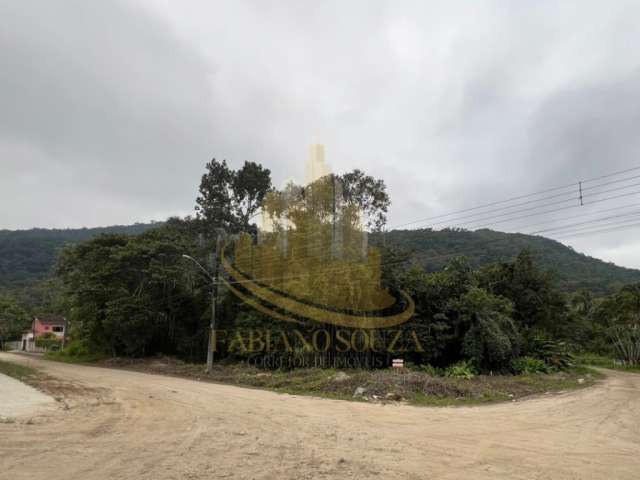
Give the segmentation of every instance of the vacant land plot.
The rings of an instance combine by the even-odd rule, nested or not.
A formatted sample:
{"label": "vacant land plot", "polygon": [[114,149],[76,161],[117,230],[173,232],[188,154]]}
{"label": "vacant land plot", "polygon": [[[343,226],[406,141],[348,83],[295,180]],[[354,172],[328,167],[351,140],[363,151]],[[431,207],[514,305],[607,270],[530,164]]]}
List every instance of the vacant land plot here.
{"label": "vacant land plot", "polygon": [[606,379],[595,386],[560,395],[479,407],[429,408],[392,404],[375,404],[285,395],[271,392],[128,371],[56,363],[0,353],[0,358],[34,366],[58,381],[65,408],[26,421],[0,424],[0,479],[98,479],[127,478],[145,479],[224,478],[305,478],[500,479],[637,479],[640,471],[640,374],[609,372]]}

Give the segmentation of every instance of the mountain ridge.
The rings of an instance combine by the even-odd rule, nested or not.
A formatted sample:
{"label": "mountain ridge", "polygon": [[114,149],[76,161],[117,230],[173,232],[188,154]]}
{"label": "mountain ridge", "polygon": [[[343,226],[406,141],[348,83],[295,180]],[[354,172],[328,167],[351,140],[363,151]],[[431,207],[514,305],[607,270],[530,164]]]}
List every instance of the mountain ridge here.
{"label": "mountain ridge", "polygon": [[509,233],[485,229],[476,230],[452,229],[434,230],[426,229],[394,230],[385,233],[386,239],[380,238],[375,240],[411,253],[413,262],[423,267],[428,271],[437,271],[444,267],[448,260],[457,256],[467,256],[472,266],[479,267],[488,263],[513,260],[524,249],[530,249],[539,262],[540,267],[552,272],[563,289],[567,291],[574,291],[585,288],[597,294],[608,294],[615,291],[624,284],[640,282],[640,270],[621,266],[592,257],[576,251],[571,247],[551,238],[517,233]]}
{"label": "mountain ridge", "polygon": [[[513,260],[524,248],[530,249],[543,269],[551,271],[565,291],[574,291],[585,288],[599,295],[611,293],[626,283],[640,282],[640,270],[620,266],[577,252],[571,247],[549,238],[516,233],[508,233],[485,229],[473,231],[458,229],[433,230],[429,229],[394,230],[384,233],[371,234],[371,244],[386,244],[409,254],[411,263],[424,267],[428,272],[442,269],[448,261],[457,256],[467,256],[472,266],[479,267],[488,263]],[[153,222],[90,228],[51,229],[37,228],[22,230],[0,230],[0,289],[24,286],[51,275],[58,250],[67,244],[81,242],[105,233],[137,235],[161,226],[165,222]]]}

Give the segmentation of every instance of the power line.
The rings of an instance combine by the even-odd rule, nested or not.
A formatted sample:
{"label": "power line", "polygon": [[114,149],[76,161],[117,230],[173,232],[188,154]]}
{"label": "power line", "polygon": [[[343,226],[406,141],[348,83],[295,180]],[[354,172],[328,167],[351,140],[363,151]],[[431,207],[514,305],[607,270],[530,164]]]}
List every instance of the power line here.
{"label": "power line", "polygon": [[[573,183],[562,186],[544,190],[537,192],[479,206],[429,218],[441,218],[452,215],[481,209],[494,205],[503,204],[516,200],[530,197],[564,189],[571,187],[575,188],[577,184]],[[450,221],[454,221],[472,218],[489,213],[500,211],[542,201],[549,199],[563,197],[571,192],[563,192],[563,193],[503,207],[497,209],[480,212],[475,214],[437,223],[442,224]],[[528,208],[482,218],[474,220],[470,223],[476,223],[485,220],[490,220],[529,211],[534,211],[541,208],[552,206],[564,203],[568,201],[576,201],[580,199],[577,195],[557,202],[549,203]],[[571,205],[566,207],[538,212],[509,218],[499,221],[486,224],[488,225],[502,223],[564,210],[580,207],[582,205]],[[626,182],[640,177],[640,175],[630,177],[602,183],[588,187],[582,188],[582,192],[596,189],[604,186]],[[583,184],[623,174],[628,172],[640,170],[640,166],[604,175],[599,176],[580,182]],[[632,192],[608,197],[587,202],[583,202],[583,205],[590,205],[628,196],[633,195],[640,194],[640,191]],[[591,195],[595,196],[611,192],[615,192],[640,185],[640,183],[634,184],[607,190],[592,193]],[[268,267],[278,263],[277,252],[273,252],[274,256],[273,263],[265,264]],[[587,222],[582,222],[582,224],[597,223],[610,218],[608,217]],[[307,252],[310,250],[326,248],[324,245],[318,245],[307,248]],[[567,229],[572,225],[545,230],[547,231]],[[464,252],[447,254],[439,257],[458,255]],[[296,257],[300,259],[313,258],[310,254],[306,256]],[[319,236],[319,232],[312,232],[304,236],[310,235]],[[425,219],[415,221],[400,225],[401,226],[419,222]],[[272,279],[282,279],[287,278],[279,276]],[[507,239],[494,239],[500,242]],[[384,262],[381,266],[386,265]]]}
{"label": "power line", "polygon": [[[545,204],[496,215],[480,218],[475,220],[470,223],[476,223],[487,219],[491,222],[481,225],[471,227],[477,229],[530,217],[542,215],[580,207],[597,203],[640,193],[639,191],[616,196],[612,196],[592,201],[582,201],[582,203],[554,209],[535,212],[536,209],[557,205],[571,201],[576,201],[580,198],[575,197]],[[640,183],[633,184],[593,193],[591,195],[595,196],[607,193],[620,191],[631,187],[640,186]],[[597,188],[614,183],[618,183],[636,178],[640,178],[640,174],[638,176],[601,184],[590,187],[589,189]],[[315,251],[326,248],[320,240],[319,245],[307,245],[306,252]],[[312,232],[302,235],[301,239],[320,236],[323,232]],[[509,216],[519,213],[534,211],[534,213],[512,217]],[[273,252],[272,257],[275,262],[280,261],[277,257],[277,252]],[[467,222],[456,226],[463,227],[470,224]],[[301,258],[312,258],[312,255],[306,255]],[[503,218],[510,217],[499,221],[491,221],[497,219]],[[445,222],[439,222],[431,225],[433,226]],[[521,204],[517,204],[506,208],[511,208]],[[467,218],[472,218],[478,215],[476,214]],[[480,214],[490,213],[487,211]],[[526,201],[524,204],[531,203]],[[498,211],[503,209],[496,209]],[[461,218],[453,220],[460,220]]]}
{"label": "power line", "polygon": [[[493,215],[477,218],[478,216],[501,211],[550,199],[566,196],[569,192],[562,193],[502,207],[444,221],[434,223],[430,227],[454,221],[471,220],[457,225],[461,227],[486,220],[491,222],[486,224],[471,227],[475,229],[516,220],[549,213],[553,213],[619,197],[613,197],[585,203],[583,199],[583,195],[579,196],[573,194],[568,198],[553,202],[513,211],[506,212],[499,215]],[[515,200],[571,187],[575,188],[576,184],[569,184],[562,186],[544,190],[530,194],[520,196],[464,210],[467,211],[476,210],[491,205],[505,203]],[[640,170],[640,166],[591,178],[579,183],[587,183],[623,174],[632,171]],[[629,177],[582,188],[582,192],[591,190],[605,186],[629,181],[640,177],[639,175]],[[546,210],[522,216],[510,217],[511,215],[524,212],[534,212],[541,208],[558,205],[573,201],[577,204],[551,210]],[[611,192],[618,191],[640,185],[638,183],[593,193],[589,195],[598,195]],[[319,245],[306,246],[306,252],[326,248],[320,240]],[[311,232],[303,234],[302,238],[319,237],[322,232]],[[437,216],[442,217],[462,212],[462,211]],[[275,251],[273,258],[277,263],[278,259]],[[491,221],[503,217],[509,217],[499,221]],[[633,191],[630,195],[637,193]]]}
{"label": "power line", "polygon": [[598,219],[566,225],[567,226],[556,227],[544,229],[529,233],[529,235],[536,235],[538,234],[556,230],[564,230],[571,227],[583,225],[601,221],[605,221],[614,218],[633,216],[640,215],[640,211],[637,211],[629,213],[605,217]]}
{"label": "power line", "polygon": [[[570,208],[579,208],[579,205],[529,214],[497,222],[493,222],[493,224],[535,216],[547,213],[551,213]],[[604,202],[613,199],[621,198],[627,196],[640,194],[640,191],[623,194],[604,198],[585,203],[585,205],[589,205]],[[463,255],[466,252],[457,252],[443,255],[447,257]],[[271,264],[266,264],[267,268],[277,264],[281,261],[276,257]],[[423,252],[425,253],[413,255],[413,258],[420,258],[429,252]],[[496,239],[487,243],[492,243],[495,241],[504,241],[510,238],[506,237],[504,238]],[[297,258],[300,259],[312,258],[315,256],[309,255]],[[382,262],[380,266],[386,266],[390,264]],[[390,263],[402,263],[404,260]],[[432,257],[432,259],[441,257],[440,256]],[[526,235],[531,235],[531,233],[523,233]],[[302,278],[300,277],[290,277],[293,278]],[[528,228],[528,226],[524,226],[523,228]],[[336,271],[332,273],[340,273]],[[326,273],[322,273],[319,275],[323,275]]]}
{"label": "power line", "polygon": [[[633,207],[640,207],[640,203],[632,203],[611,208],[599,210],[583,213],[569,217],[558,218],[551,220],[543,222],[539,222],[535,224],[528,225],[530,228],[557,222],[559,221],[572,220],[578,217],[590,216],[593,215],[613,211],[618,211],[621,209]],[[524,227],[513,227],[519,229]]]}
{"label": "power line", "polygon": [[[484,208],[502,204],[551,192],[571,188],[577,189],[578,182],[568,184],[535,192],[489,203],[482,205],[434,216],[422,218],[400,224],[393,225],[389,228],[396,228],[400,227],[428,221],[477,210]],[[582,184],[589,183],[594,181],[612,177],[633,171],[640,170],[640,166],[628,169],[619,171],[608,174],[595,177],[582,181]],[[541,199],[532,200],[522,204],[531,203],[568,194],[571,192],[563,192],[565,193],[555,195]],[[489,213],[492,211],[478,212],[478,214]],[[611,182],[600,185],[612,184],[617,182]],[[447,222],[438,222],[442,224]],[[497,211],[502,209],[491,210]],[[639,176],[630,178],[638,178]],[[588,188],[596,188],[596,186]],[[502,207],[505,209],[510,207]],[[575,198],[578,199],[577,195]]]}
{"label": "power line", "polygon": [[[621,198],[629,196],[634,195],[640,194],[640,191],[637,191],[628,193],[614,196],[607,197],[602,199],[595,200],[590,202],[584,202],[582,206],[578,204],[551,210],[549,210],[511,218],[508,218],[504,220],[493,222],[491,222],[478,226],[471,227],[475,229],[484,228],[487,226],[496,225],[498,224],[529,217],[536,216],[548,213],[554,213],[565,210],[572,209],[604,202],[609,200]],[[493,217],[493,218],[502,217],[502,216]],[[515,211],[510,213],[516,213]],[[604,192],[598,192],[601,193],[606,193]]]}
{"label": "power line", "polygon": [[561,237],[567,238],[587,235],[599,233],[604,233],[609,232],[616,231],[629,228],[638,227],[640,226],[640,222],[638,223],[633,223],[619,226],[615,228],[608,228],[588,231],[584,232],[570,233],[561,235]]}
{"label": "power line", "polygon": [[[530,204],[539,201],[553,198],[558,196],[546,197],[542,199],[526,202],[483,212],[463,217],[455,218],[451,220],[443,221],[430,224],[429,226],[435,226],[456,221],[470,219],[471,221],[459,223],[458,226],[466,225],[470,223],[476,223],[485,220],[490,220],[494,218],[500,218],[517,213],[532,211],[540,208],[557,205],[569,202],[576,202],[575,208],[588,204],[582,201],[580,196],[576,195],[571,197],[560,200],[526,208],[504,213],[497,215],[492,215],[474,220],[475,217],[487,213],[497,212],[518,206]],[[590,195],[598,195],[623,190],[628,188],[640,186],[640,182],[633,184],[593,193]],[[591,188],[596,188],[602,185],[598,185]],[[587,198],[584,194],[582,198]]]}

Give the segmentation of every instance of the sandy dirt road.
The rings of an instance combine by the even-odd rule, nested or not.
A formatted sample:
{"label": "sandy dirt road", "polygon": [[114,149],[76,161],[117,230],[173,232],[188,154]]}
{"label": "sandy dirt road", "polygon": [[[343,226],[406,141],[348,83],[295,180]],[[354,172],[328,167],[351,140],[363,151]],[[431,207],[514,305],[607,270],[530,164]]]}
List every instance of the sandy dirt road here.
{"label": "sandy dirt road", "polygon": [[70,385],[65,407],[27,420],[0,424],[0,476],[3,480],[36,479],[272,479],[596,479],[640,479],[640,375],[613,372],[599,385],[576,392],[500,405],[456,408],[425,408],[396,405],[381,405],[282,395],[276,393],[119,370],[61,364],[16,355],[0,354],[1,359],[32,365]]}
{"label": "sandy dirt road", "polygon": [[44,409],[51,408],[55,408],[56,404],[53,398],[40,392],[34,388],[3,374],[0,374],[0,421],[13,416],[22,416],[29,415],[35,412],[40,412]]}

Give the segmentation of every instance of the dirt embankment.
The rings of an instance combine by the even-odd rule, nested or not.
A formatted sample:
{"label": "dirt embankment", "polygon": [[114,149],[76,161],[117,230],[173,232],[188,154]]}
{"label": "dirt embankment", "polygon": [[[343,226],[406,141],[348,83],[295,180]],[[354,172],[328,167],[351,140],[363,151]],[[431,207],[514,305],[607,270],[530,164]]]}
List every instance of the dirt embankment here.
{"label": "dirt embankment", "polygon": [[640,475],[640,375],[612,372],[597,386],[557,396],[487,406],[438,409],[389,404],[369,404],[284,395],[271,392],[128,371],[54,363],[0,353],[1,359],[30,364],[70,388],[63,396],[67,406],[24,422],[0,424],[0,479],[203,479],[207,478],[272,479],[367,479],[372,478],[395,479],[497,479],[637,479]]}

